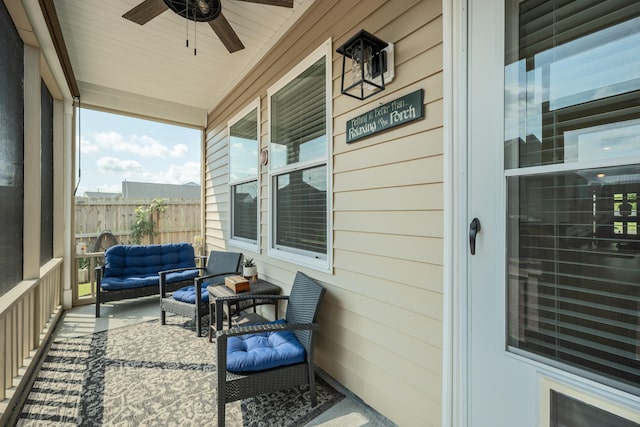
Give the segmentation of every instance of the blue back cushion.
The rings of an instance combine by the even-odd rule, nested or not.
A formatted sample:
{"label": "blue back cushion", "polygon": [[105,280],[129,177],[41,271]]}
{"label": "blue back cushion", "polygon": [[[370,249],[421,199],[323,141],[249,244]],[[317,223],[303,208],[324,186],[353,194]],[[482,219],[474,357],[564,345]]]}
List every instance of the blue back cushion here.
{"label": "blue back cushion", "polygon": [[110,247],[105,253],[105,272],[104,277],[143,276],[157,274],[159,271],[180,268],[195,267],[194,254],[193,247],[188,243],[173,243],[175,244],[149,245],[118,245]]}
{"label": "blue back cushion", "polygon": [[[229,337],[227,352],[227,370],[233,372],[243,372],[260,371],[277,367],[305,362],[306,351],[291,331],[278,331]],[[286,324],[284,318],[270,323],[275,324]]]}

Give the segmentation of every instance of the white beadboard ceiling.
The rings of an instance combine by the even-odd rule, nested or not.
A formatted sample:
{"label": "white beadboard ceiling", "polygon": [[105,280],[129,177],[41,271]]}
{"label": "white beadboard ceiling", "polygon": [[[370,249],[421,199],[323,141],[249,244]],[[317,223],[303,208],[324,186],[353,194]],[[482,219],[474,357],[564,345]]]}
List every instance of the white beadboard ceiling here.
{"label": "white beadboard ceiling", "polygon": [[[223,13],[246,48],[230,54],[208,24],[188,22],[189,49],[185,45],[187,34],[187,24],[185,19],[168,10],[142,26],[121,17],[125,13],[143,0],[53,0],[76,80],[80,89],[81,101],[96,107],[197,126],[206,125],[206,113],[215,107],[244,77],[248,72],[277,41],[300,17],[315,0],[294,0],[294,9],[252,3],[236,0],[221,0]],[[197,56],[193,53],[194,44],[197,48]]]}

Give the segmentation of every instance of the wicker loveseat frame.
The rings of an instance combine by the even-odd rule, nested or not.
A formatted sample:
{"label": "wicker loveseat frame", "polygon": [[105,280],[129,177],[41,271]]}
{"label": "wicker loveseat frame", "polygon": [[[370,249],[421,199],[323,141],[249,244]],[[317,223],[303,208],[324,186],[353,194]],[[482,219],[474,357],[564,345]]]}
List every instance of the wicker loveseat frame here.
{"label": "wicker loveseat frame", "polygon": [[[312,406],[317,406],[315,379],[314,354],[314,332],[320,327],[316,322],[318,311],[325,289],[312,279],[301,272],[297,272],[290,295],[260,295],[259,299],[284,300],[288,301],[285,319],[287,324],[257,324],[216,331],[217,381],[217,406],[218,426],[223,427],[225,423],[225,404],[231,402],[263,394],[306,384],[310,386],[310,398]],[[243,373],[235,373],[227,371],[227,359],[228,337],[272,331],[292,331],[305,349],[306,360],[302,363],[274,368],[263,371]],[[229,301],[240,301],[257,297],[250,295],[238,295],[226,297],[216,298],[216,313],[223,313],[223,304]]]}
{"label": "wicker loveseat frame", "polygon": [[[200,292],[194,292],[195,302],[191,303],[176,300],[167,293],[171,290],[172,284],[167,282],[167,278],[170,274],[182,271],[184,269],[177,269],[175,270],[163,271],[159,273],[160,277],[159,283],[160,289],[160,319],[163,326],[166,322],[166,312],[172,313],[195,320],[196,332],[197,336],[201,336],[201,319],[205,316],[209,314],[209,300],[203,301]],[[201,287],[216,284],[224,285],[224,278],[228,276],[237,275],[241,274],[240,267],[243,253],[216,251],[211,251],[207,263],[206,267],[200,268],[202,275],[191,280],[191,283],[183,284],[183,286],[195,286],[195,289],[201,289]]]}
{"label": "wicker loveseat frame", "polygon": [[[95,268],[97,285],[96,294],[96,317],[100,317],[101,305],[106,302],[156,295],[160,294],[159,279],[160,271],[180,268],[184,273],[170,276],[165,288],[168,293],[193,283],[193,277],[198,275],[198,271],[195,262],[193,247],[188,243],[177,243],[175,244],[151,245],[116,245],[109,248],[105,253],[105,264]],[[115,278],[123,287],[118,289],[103,289],[103,285]],[[137,265],[133,268],[134,258]]]}

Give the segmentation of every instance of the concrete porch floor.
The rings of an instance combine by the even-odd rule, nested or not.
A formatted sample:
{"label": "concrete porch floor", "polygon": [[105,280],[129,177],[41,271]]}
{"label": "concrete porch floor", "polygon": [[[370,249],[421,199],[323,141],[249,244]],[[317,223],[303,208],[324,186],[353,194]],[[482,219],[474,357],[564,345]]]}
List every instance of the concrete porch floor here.
{"label": "concrete porch floor", "polygon": [[[110,303],[102,306],[100,318],[95,319],[95,304],[79,306],[65,312],[59,326],[55,332],[56,336],[69,337],[81,336],[109,329],[132,325],[139,322],[145,322],[159,319],[159,310],[157,296]],[[345,395],[344,399],[310,422],[306,426],[340,427],[361,426],[394,426],[394,424],[365,404],[334,380],[320,370],[319,374],[334,387]],[[167,312],[168,317],[173,315]]]}

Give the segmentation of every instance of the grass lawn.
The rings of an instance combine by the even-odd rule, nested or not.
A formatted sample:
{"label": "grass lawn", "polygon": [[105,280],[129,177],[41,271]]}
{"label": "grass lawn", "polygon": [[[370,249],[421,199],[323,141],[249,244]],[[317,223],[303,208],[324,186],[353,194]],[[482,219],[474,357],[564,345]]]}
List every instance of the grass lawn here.
{"label": "grass lawn", "polygon": [[89,283],[83,283],[78,285],[78,297],[87,296],[91,294],[91,284]]}

